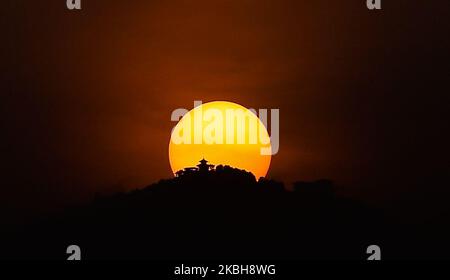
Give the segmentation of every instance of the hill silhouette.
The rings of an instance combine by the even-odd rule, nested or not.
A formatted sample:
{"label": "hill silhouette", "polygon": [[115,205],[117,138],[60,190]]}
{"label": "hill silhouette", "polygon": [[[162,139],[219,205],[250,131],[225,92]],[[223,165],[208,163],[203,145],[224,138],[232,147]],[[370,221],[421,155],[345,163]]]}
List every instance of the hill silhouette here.
{"label": "hill silhouette", "polygon": [[[62,214],[23,228],[8,238],[3,251],[10,258],[49,258],[64,259],[66,247],[73,244],[80,245],[84,259],[147,259],[164,260],[185,259],[194,260],[198,259],[219,260],[230,259],[247,260],[340,259],[366,259],[366,247],[373,244],[384,246],[391,245],[389,238],[396,241],[395,232],[402,233],[379,212],[359,203],[335,196],[333,183],[328,180],[295,183],[293,191],[287,191],[282,183],[264,179],[256,180],[252,173],[226,166],[217,166],[214,170],[191,172],[172,179],[162,180],[143,189],[107,196],[99,196],[90,204],[66,211]],[[403,253],[401,244],[396,244],[399,252],[389,252],[395,256]]]}

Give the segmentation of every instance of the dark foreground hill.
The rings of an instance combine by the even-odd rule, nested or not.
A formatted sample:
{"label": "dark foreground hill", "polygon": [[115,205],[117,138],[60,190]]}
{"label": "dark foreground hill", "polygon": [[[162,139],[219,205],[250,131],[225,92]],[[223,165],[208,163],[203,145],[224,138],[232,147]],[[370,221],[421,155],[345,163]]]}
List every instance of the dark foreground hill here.
{"label": "dark foreground hill", "polygon": [[227,167],[219,167],[216,171],[192,174],[160,182],[141,190],[104,197],[99,197],[89,205],[68,211],[58,217],[54,217],[26,227],[5,239],[2,255],[8,258],[47,258],[66,259],[66,247],[73,244],[81,247],[83,259],[187,259],[282,260],[305,259],[367,259],[366,248],[375,243],[384,249],[386,256],[392,258],[410,256],[404,249],[414,233],[403,234],[408,230],[402,230],[394,223],[387,221],[381,213],[358,203],[336,197],[331,182],[325,180],[309,183],[296,183],[294,191],[286,191],[281,183],[263,180],[257,182],[252,174]]}

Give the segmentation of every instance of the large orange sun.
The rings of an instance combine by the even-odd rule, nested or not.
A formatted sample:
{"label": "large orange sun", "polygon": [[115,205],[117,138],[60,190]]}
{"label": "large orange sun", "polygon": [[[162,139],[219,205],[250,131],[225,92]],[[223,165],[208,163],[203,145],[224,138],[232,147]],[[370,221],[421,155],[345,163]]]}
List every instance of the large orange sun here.
{"label": "large orange sun", "polygon": [[266,176],[271,162],[271,146],[268,131],[256,114],[244,107],[235,103],[223,101],[216,101],[203,104],[196,107],[183,116],[172,131],[169,147],[169,157],[171,168],[174,173],[185,168],[196,166],[200,160],[204,158],[214,165],[226,165],[252,172],[258,178]]}

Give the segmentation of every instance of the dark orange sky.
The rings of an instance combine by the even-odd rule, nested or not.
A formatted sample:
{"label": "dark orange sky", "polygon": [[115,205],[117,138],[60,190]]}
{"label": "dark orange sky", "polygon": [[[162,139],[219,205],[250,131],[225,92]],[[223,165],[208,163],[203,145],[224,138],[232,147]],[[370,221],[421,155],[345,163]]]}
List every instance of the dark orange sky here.
{"label": "dark orange sky", "polygon": [[[27,196],[25,200],[61,202],[82,194],[134,188],[171,176],[167,150],[171,127],[170,113],[178,107],[192,108],[194,101],[229,100],[252,108],[280,108],[281,140],[279,155],[274,156],[269,176],[285,182],[329,178],[345,186],[344,192],[354,196],[391,198],[415,188],[417,182],[442,175],[449,158],[438,156],[448,151],[446,121],[447,109],[449,68],[445,62],[449,57],[449,1],[420,3],[384,1],[384,10],[380,12],[367,11],[363,0],[338,1],[84,1],[82,12],[70,12],[65,9],[65,0],[47,1],[7,1],[5,56],[3,66],[6,79],[2,87],[1,124],[5,135],[1,141],[6,161],[6,189],[13,205],[19,196]],[[390,188],[392,182],[405,182],[400,188]]]}

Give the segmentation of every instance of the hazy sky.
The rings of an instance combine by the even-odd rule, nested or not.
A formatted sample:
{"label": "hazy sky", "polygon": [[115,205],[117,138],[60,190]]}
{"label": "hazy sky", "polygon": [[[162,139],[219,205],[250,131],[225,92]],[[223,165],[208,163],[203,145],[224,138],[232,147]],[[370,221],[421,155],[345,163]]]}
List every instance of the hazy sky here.
{"label": "hazy sky", "polygon": [[10,205],[62,203],[83,194],[141,187],[171,175],[167,151],[171,128],[170,113],[178,107],[191,108],[194,101],[229,100],[252,108],[280,108],[281,141],[279,154],[273,158],[269,176],[285,182],[329,178],[339,183],[349,195],[367,198],[388,199],[415,193],[418,185],[448,173],[448,104],[450,11],[448,1],[394,1],[384,1],[382,11],[368,11],[363,0],[339,1],[130,1],[83,0],[83,11],[66,11],[64,0],[42,1],[6,1],[6,35],[2,63],[2,101],[0,105],[5,199]]}

